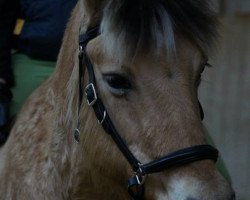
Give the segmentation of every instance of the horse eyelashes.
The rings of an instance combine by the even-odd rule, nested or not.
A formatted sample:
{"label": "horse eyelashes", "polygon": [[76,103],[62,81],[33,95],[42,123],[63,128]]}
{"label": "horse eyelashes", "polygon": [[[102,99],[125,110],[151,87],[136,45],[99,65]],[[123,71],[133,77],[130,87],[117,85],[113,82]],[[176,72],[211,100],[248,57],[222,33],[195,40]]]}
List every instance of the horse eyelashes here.
{"label": "horse eyelashes", "polygon": [[202,80],[201,76],[202,78],[202,73],[203,73],[206,67],[210,67],[211,66],[207,61],[205,64],[201,65],[200,72],[199,70],[198,76],[196,80],[196,84],[198,88],[200,84]]}
{"label": "horse eyelashes", "polygon": [[108,74],[104,75],[104,77],[106,81],[109,85],[109,86],[114,88],[117,89],[131,89],[131,84],[129,80],[125,77],[121,75],[115,74]]}
{"label": "horse eyelashes", "polygon": [[118,74],[104,74],[103,77],[105,81],[109,87],[110,90],[113,94],[121,96],[122,95],[124,95],[128,93],[132,87],[132,85],[129,79],[122,75]]}
{"label": "horse eyelashes", "polygon": [[205,65],[207,67],[214,67],[208,62],[206,62]]}

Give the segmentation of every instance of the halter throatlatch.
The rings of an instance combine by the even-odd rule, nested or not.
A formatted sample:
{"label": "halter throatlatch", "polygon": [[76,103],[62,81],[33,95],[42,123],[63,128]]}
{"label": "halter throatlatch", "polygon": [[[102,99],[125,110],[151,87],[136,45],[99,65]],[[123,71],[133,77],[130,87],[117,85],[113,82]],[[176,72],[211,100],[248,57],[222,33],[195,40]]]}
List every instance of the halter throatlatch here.
{"label": "halter throatlatch", "polygon": [[[213,147],[209,145],[200,145],[182,149],[167,155],[151,162],[144,164],[137,160],[137,159],[129,149],[125,142],[116,129],[112,122],[104,105],[98,95],[96,88],[96,82],[93,65],[92,64],[89,57],[86,52],[86,46],[89,41],[99,35],[99,26],[90,29],[84,34],[80,35],[79,47],[80,51],[79,56],[79,107],[78,112],[80,112],[80,108],[82,103],[83,95],[83,90],[82,86],[83,82],[83,65],[85,65],[87,69],[89,78],[89,82],[85,89],[85,93],[88,105],[92,107],[94,111],[98,121],[102,126],[106,133],[108,133],[112,138],[116,145],[132,167],[134,174],[128,181],[128,191],[131,196],[134,200],[144,200],[144,183],[147,175],[154,173],[160,172],[167,169],[180,166],[197,161],[207,159],[212,160],[216,162],[218,157],[218,150]],[[77,127],[75,131],[75,138],[79,143],[79,133],[80,135],[79,126],[79,121]]]}

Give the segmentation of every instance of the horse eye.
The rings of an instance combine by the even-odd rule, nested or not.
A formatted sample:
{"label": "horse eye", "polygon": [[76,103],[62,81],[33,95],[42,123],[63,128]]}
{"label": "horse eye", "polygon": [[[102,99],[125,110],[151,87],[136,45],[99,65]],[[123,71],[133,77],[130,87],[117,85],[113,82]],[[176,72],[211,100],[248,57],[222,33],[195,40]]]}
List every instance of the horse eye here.
{"label": "horse eye", "polygon": [[105,74],[103,75],[104,79],[110,88],[111,90],[111,92],[115,93],[117,95],[123,95],[129,92],[129,91],[132,87],[130,80],[124,76],[119,74]]}
{"label": "horse eye", "polygon": [[210,66],[210,64],[206,62],[207,63],[202,64],[200,68],[200,70],[198,74],[198,76],[196,80],[197,80],[196,83],[196,84],[198,87],[201,83],[202,79],[201,78],[202,74],[207,66]]}
{"label": "horse eye", "polygon": [[213,65],[208,62],[206,62],[205,65],[205,67],[213,67]]}

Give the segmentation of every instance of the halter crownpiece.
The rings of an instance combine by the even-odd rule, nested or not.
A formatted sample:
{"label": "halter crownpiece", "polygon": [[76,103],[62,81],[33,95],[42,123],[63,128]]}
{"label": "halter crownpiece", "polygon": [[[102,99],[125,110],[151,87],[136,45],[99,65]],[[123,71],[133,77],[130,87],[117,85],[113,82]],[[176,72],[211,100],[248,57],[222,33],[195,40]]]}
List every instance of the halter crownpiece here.
{"label": "halter crownpiece", "polygon": [[[135,174],[128,181],[128,191],[131,197],[135,200],[144,200],[144,183],[147,175],[160,172],[171,168],[180,166],[197,161],[207,159],[212,160],[216,163],[218,156],[218,150],[213,147],[209,145],[200,145],[187,148],[179,150],[153,161],[145,164],[142,164],[133,154],[128,147],[123,139],[117,131],[102,101],[98,96],[96,89],[96,81],[93,66],[89,57],[86,51],[86,46],[89,41],[96,37],[100,34],[99,30],[99,26],[90,29],[84,34],[80,35],[79,48],[80,49],[79,56],[79,105],[78,112],[80,112],[83,96],[83,90],[82,86],[83,82],[83,73],[82,68],[84,63],[88,72],[89,82],[85,89],[85,93],[88,105],[92,107],[95,113],[96,117],[98,121],[102,126],[106,133],[110,135],[118,148],[129,163],[133,170]],[[79,122],[75,131],[75,138],[78,143],[80,139]]]}

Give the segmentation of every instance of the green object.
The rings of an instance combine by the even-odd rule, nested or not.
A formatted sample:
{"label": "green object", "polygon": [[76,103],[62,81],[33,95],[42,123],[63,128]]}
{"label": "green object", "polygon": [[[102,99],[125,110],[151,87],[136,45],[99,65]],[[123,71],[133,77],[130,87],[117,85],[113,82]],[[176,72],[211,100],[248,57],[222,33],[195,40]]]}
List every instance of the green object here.
{"label": "green object", "polygon": [[22,106],[26,100],[37,87],[52,74],[55,68],[56,62],[44,61],[32,59],[29,57],[23,54],[19,53],[14,53],[12,57],[12,67],[14,72],[15,84],[15,85],[12,89],[13,97],[10,108],[10,115],[13,116],[19,112]]}
{"label": "green object", "polygon": [[[218,162],[217,160],[216,167],[221,174],[227,181],[231,182],[231,178],[224,162],[220,155],[219,154]],[[206,128],[203,125],[203,129],[205,133],[205,138],[206,136],[207,141],[210,145],[215,146],[215,145],[212,138],[209,134]]]}

